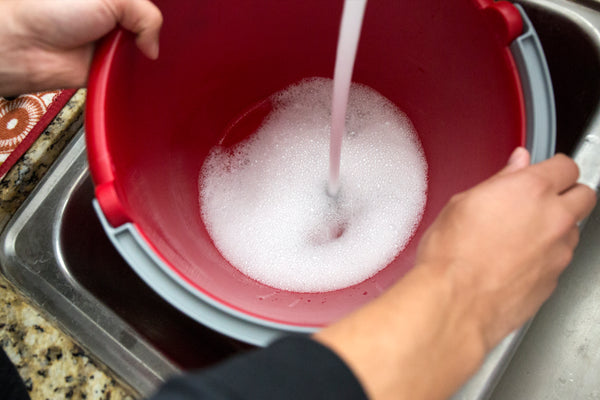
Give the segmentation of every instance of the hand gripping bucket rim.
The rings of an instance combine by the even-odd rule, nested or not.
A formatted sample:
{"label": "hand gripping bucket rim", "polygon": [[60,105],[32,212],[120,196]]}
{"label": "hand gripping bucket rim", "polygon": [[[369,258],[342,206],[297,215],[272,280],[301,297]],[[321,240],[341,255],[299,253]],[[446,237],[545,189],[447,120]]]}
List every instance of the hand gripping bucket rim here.
{"label": "hand gripping bucket rim", "polygon": [[[106,134],[107,125],[105,105],[107,101],[106,85],[111,78],[110,66],[126,34],[117,30],[99,49],[96,55],[91,72],[86,113],[86,136],[90,165],[96,188],[94,207],[106,233],[116,248],[141,278],[161,296],[190,317],[222,333],[252,344],[263,345],[285,332],[308,333],[318,329],[322,324],[291,323],[267,317],[236,306],[198,287],[168,261],[161,253],[149,237],[129,215],[115,186],[115,171],[108,147]],[[551,81],[540,43],[531,23],[520,6],[501,2],[495,3],[479,0],[479,6],[490,16],[488,21],[497,21],[508,45],[517,71],[523,98],[526,134],[522,144],[530,150],[533,162],[539,162],[554,154],[555,136],[555,110]]]}

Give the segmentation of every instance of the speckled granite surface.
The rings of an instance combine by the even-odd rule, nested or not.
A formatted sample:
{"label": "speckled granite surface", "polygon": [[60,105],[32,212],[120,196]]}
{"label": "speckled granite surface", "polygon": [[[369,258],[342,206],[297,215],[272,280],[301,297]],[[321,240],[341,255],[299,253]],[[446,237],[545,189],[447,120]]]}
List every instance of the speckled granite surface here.
{"label": "speckled granite surface", "polygon": [[23,378],[32,400],[45,399],[103,399],[110,400],[133,399],[132,394],[120,386],[110,375],[106,373],[75,343],[55,327],[37,310],[29,305],[16,289],[0,276],[0,342],[5,351],[17,368]]}
{"label": "speckled granite surface", "polygon": [[62,151],[70,140],[83,124],[83,113],[86,91],[82,89],[76,93],[23,156],[4,177],[0,183],[0,231],[4,228],[10,218],[31,192],[39,181],[47,171],[52,163]]}
{"label": "speckled granite surface", "polygon": [[[117,383],[104,368],[96,363],[72,340],[60,331],[43,312],[30,305],[25,297],[0,274],[0,343],[21,374],[29,391],[32,400],[55,399],[104,399],[108,400],[133,399],[135,394]],[[83,112],[86,90],[79,90],[25,154],[6,175],[0,183],[0,231],[4,228],[11,217],[31,192],[83,123]]]}

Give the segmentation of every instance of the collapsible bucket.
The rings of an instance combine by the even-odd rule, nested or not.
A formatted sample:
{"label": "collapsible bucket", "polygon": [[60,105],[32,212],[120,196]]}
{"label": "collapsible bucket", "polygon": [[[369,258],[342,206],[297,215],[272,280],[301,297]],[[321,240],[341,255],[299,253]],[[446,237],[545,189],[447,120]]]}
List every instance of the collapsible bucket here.
{"label": "collapsible bucket", "polygon": [[411,119],[422,143],[428,166],[428,195],[423,218],[411,241],[393,262],[370,279],[351,287],[324,293],[294,293],[270,288],[242,274],[218,253],[202,222],[199,204],[198,176],[205,157],[235,120],[274,93],[306,77],[332,77],[343,2],[314,0],[264,1],[225,1],[161,0],[156,2],[164,14],[160,59],[149,61],[136,48],[132,34],[116,31],[97,50],[89,82],[86,122],[88,155],[96,192],[95,207],[109,237],[134,270],[160,295],[194,319],[228,335],[255,344],[264,344],[282,332],[310,332],[335,320],[379,295],[413,266],[418,240],[450,197],[501,169],[514,147],[525,144],[538,162],[554,152],[554,108],[551,84],[541,49],[533,28],[521,10],[509,3],[489,0],[419,1],[371,1],[367,6],[353,80],[372,87],[396,104]]}

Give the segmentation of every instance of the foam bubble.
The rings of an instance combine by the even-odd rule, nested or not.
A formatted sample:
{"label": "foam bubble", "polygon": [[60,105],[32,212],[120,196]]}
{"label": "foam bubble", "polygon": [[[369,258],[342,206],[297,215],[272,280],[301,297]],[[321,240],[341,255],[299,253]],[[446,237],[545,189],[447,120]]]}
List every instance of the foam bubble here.
{"label": "foam bubble", "polygon": [[228,261],[246,275],[262,283],[279,289],[301,292],[319,292],[335,290],[356,284],[372,276],[392,261],[407,244],[421,219],[426,201],[427,181],[427,166],[423,151],[411,122],[395,105],[371,88],[357,84],[352,85],[348,104],[346,129],[341,156],[341,189],[336,199],[327,195],[328,165],[332,80],[323,78],[313,78],[303,80],[272,96],[273,110],[255,134],[245,141],[228,148],[218,146],[212,149],[201,170],[199,183],[202,218],[216,247]]}

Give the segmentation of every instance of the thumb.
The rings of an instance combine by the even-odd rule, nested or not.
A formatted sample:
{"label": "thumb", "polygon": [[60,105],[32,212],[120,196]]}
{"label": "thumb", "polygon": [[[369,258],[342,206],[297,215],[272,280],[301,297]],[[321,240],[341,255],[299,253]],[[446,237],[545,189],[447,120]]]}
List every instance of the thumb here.
{"label": "thumb", "polygon": [[163,22],[163,18],[161,12],[154,4],[147,0],[135,0],[123,1],[112,0],[116,8],[116,16],[119,23],[126,29],[136,34],[136,44],[145,55],[152,59],[157,59],[159,51],[159,33]]}
{"label": "thumb", "polygon": [[517,147],[512,153],[508,160],[507,164],[499,173],[499,175],[502,175],[510,173],[515,172],[528,166],[531,158],[528,150],[523,147]]}

